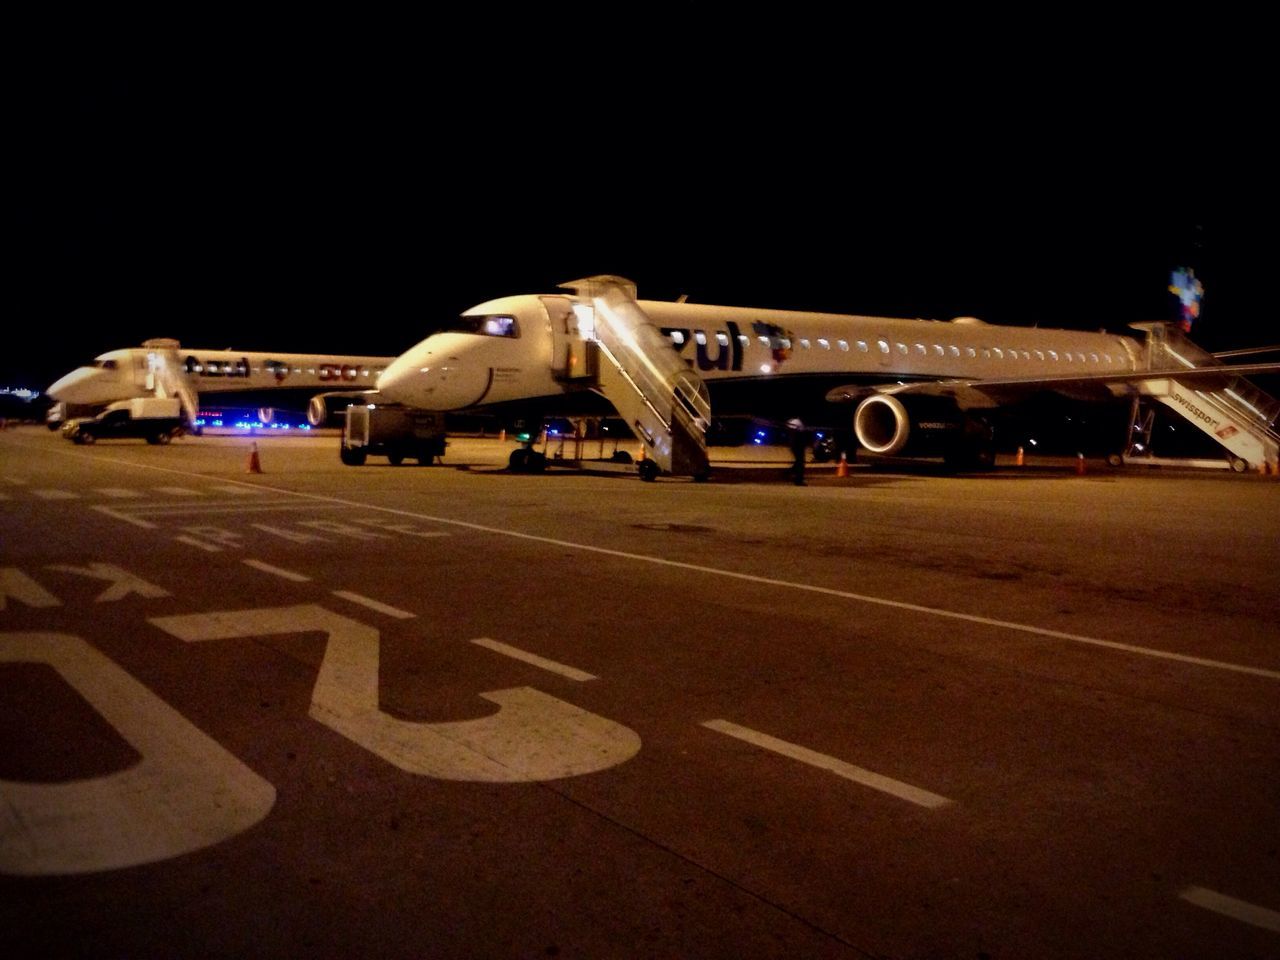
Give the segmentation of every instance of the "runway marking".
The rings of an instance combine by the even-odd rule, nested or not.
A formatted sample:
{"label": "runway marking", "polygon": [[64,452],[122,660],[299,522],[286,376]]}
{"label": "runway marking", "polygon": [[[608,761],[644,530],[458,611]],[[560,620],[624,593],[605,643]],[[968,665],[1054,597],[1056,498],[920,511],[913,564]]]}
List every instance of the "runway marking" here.
{"label": "runway marking", "polygon": [[594,675],[570,666],[560,663],[488,638],[479,638],[469,641],[474,644],[579,682],[597,679]]}
{"label": "runway marking", "polygon": [[9,476],[4,476],[3,478],[4,482],[14,486],[25,486],[28,484],[26,480]]}
{"label": "runway marking", "polygon": [[[987,617],[832,588],[745,573],[659,557],[568,541],[555,538],[334,497],[246,483],[253,490],[274,492],[320,503],[327,503],[424,520],[458,528],[576,550],[706,574],[746,582],[851,600],[862,603],[995,628],[1028,635],[1069,642],[1196,666],[1280,680],[1280,670],[1257,667],[1183,654]],[[187,476],[204,476],[170,468],[139,464],[99,457],[97,459]]]}
{"label": "runway marking", "polygon": [[152,618],[150,623],[188,643],[321,631],[328,636],[312,695],[309,716],[405,772],[447,780],[504,783],[520,783],[559,779],[608,769],[632,758],[641,748],[640,736],[627,727],[527,686],[481,693],[480,697],[499,709],[475,720],[428,723],[402,720],[382,711],[379,695],[380,631],[312,604],[289,607],[207,612],[198,614]]}
{"label": "runway marking", "polygon": [[1180,893],[1180,898],[1192,904],[1246,923],[1274,932],[1280,932],[1280,912],[1275,911],[1259,906],[1200,887],[1191,887]]}
{"label": "runway marking", "polygon": [[201,491],[183,487],[165,486],[161,486],[153,488],[158,492],[173,496],[186,497],[196,497],[206,495]]}
{"label": "runway marking", "polygon": [[143,529],[157,529],[156,524],[120,512],[104,505],[92,505],[90,508],[116,519],[134,525]]}
{"label": "runway marking", "polygon": [[109,498],[118,499],[135,499],[142,498],[144,495],[137,490],[125,488],[112,488],[95,488],[97,492]]}
{"label": "runway marking", "polygon": [[113,661],[76,636],[54,633],[1,633],[0,663],[47,663],[141,756],[138,762],[114,773],[55,783],[0,780],[0,802],[4,829],[0,831],[0,873],[23,876],[81,874],[112,870],[165,860],[212,846],[245,831],[265,818],[274,805],[277,790]]}
{"label": "runway marking", "polygon": [[79,494],[74,492],[60,489],[37,489],[32,491],[33,495],[41,499],[52,501],[61,500],[79,499]]}
{"label": "runway marking", "polygon": [[338,590],[333,590],[333,594],[341,598],[397,619],[406,619],[415,618],[415,614],[384,604],[378,601],[353,592]]}
{"label": "runway marking", "polygon": [[7,599],[11,598],[28,607],[37,608],[45,608],[61,606],[61,601],[17,567],[0,567],[0,611],[5,611],[7,604]]}
{"label": "runway marking", "polygon": [[134,513],[158,517],[225,513],[229,512],[240,513],[281,511],[286,512],[313,510],[330,510],[345,509],[345,505],[335,504],[300,504],[290,501],[261,501],[253,504],[235,503],[166,504],[150,504],[134,508]]}
{"label": "runway marking", "polygon": [[701,723],[704,727],[829,772],[841,777],[928,809],[936,809],[952,804],[951,799],[848,763],[844,761],[724,720],[711,720]]}
{"label": "runway marking", "polygon": [[197,538],[183,535],[172,538],[177,542],[193,546],[206,552],[222,552],[222,548],[208,543]]}
{"label": "runway marking", "polygon": [[237,484],[228,484],[212,485],[209,489],[216,490],[238,496],[262,494],[265,490],[270,488],[262,488],[256,485],[235,483]]}
{"label": "runway marking", "polygon": [[311,577],[274,566],[265,562],[254,559],[243,559],[244,564],[264,572],[295,582],[309,582]]}

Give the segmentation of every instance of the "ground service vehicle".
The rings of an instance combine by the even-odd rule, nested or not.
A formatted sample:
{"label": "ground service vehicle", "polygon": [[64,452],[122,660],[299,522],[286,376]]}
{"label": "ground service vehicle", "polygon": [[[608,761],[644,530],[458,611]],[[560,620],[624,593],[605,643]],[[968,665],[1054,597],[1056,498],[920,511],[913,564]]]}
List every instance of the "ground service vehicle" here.
{"label": "ground service vehicle", "polygon": [[127,438],[143,438],[150,444],[166,444],[183,430],[180,402],[177,398],[156,398],[152,397],[119,401],[110,404],[96,416],[89,418],[80,418],[67,421],[62,428],[63,435],[78,444],[91,444],[100,439]]}
{"label": "ground service vehicle", "polygon": [[355,404],[348,407],[342,434],[340,456],[343,463],[349,465],[364,465],[369,454],[385,456],[392,465],[400,465],[406,458],[414,458],[422,465],[430,465],[436,457],[442,457],[447,446],[443,414],[391,405]]}

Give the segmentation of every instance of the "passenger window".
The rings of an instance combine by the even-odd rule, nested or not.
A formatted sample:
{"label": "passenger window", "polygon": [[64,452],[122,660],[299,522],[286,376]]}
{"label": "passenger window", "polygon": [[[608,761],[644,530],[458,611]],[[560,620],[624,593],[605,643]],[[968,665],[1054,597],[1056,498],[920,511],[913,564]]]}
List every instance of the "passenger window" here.
{"label": "passenger window", "polygon": [[880,350],[882,354],[888,354],[890,351],[890,347],[888,341],[881,339],[877,341]]}
{"label": "passenger window", "polygon": [[859,351],[864,353],[868,352],[868,343],[864,340],[858,340],[857,344]]}
{"label": "passenger window", "polygon": [[705,345],[707,341],[705,332],[701,330],[694,330],[694,341],[699,345]]}
{"label": "passenger window", "polygon": [[839,339],[837,342],[839,347],[841,351],[849,351],[849,346],[847,341],[843,339]]}
{"label": "passenger window", "polygon": [[830,345],[829,341],[825,338],[819,338],[817,342],[822,349],[829,349]]}

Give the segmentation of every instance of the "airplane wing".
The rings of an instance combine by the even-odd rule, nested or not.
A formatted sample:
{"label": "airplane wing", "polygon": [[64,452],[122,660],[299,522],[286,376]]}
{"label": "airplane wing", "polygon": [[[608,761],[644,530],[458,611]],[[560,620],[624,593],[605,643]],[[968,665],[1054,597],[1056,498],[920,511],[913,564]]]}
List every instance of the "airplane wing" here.
{"label": "airplane wing", "polygon": [[875,393],[895,395],[943,396],[952,398],[962,410],[995,408],[1043,391],[1058,392],[1076,399],[1093,400],[1106,399],[1131,393],[1133,384],[1170,378],[1212,386],[1238,376],[1280,373],[1280,362],[1272,362],[1172,369],[1090,373],[1058,377],[1039,377],[935,380],[916,382],[898,382],[874,385],[855,384],[834,388],[826,394],[827,401],[835,403],[853,402]]}

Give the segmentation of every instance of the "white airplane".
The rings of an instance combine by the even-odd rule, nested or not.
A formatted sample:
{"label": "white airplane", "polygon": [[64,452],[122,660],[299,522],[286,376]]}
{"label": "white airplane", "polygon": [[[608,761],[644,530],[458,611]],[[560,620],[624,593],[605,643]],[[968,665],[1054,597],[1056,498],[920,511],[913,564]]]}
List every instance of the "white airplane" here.
{"label": "white airplane", "polygon": [[[661,471],[706,476],[705,434],[712,416],[747,414],[783,421],[796,416],[809,425],[837,423],[846,438],[879,455],[943,456],[953,463],[989,464],[994,459],[993,422],[1003,408],[1049,392],[1080,400],[1131,398],[1134,415],[1141,395],[1165,403],[1225,445],[1247,467],[1276,461],[1280,443],[1275,427],[1280,404],[1240,378],[1242,374],[1280,371],[1280,363],[1225,366],[1163,324],[1141,324],[1146,341],[1102,332],[994,326],[966,316],[947,322],[637,300],[633,283],[618,277],[593,277],[561,285],[572,293],[509,296],[480,304],[395,359],[376,381],[380,400],[436,411],[483,411],[525,420],[553,416],[621,414],[641,439],[647,455],[641,474],[650,480]],[[540,466],[528,449],[513,454],[512,467]],[[855,404],[851,417],[832,404]]]}
{"label": "white airplane", "polygon": [[272,407],[306,406],[309,421],[314,425],[322,424],[338,405],[344,406],[353,396],[373,390],[378,377],[395,358],[387,357],[249,352],[182,348],[176,340],[147,340],[142,347],[113,350],[98,356],[91,365],[77,368],[56,381],[45,392],[66,409],[85,410],[122,400],[154,396],[180,397],[188,422],[194,421],[200,396],[241,395],[270,420]]}

